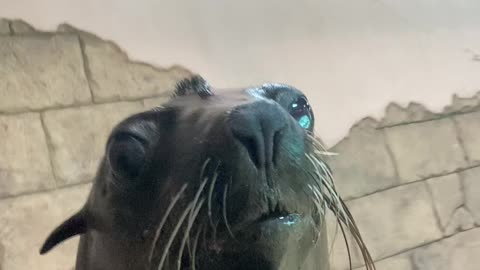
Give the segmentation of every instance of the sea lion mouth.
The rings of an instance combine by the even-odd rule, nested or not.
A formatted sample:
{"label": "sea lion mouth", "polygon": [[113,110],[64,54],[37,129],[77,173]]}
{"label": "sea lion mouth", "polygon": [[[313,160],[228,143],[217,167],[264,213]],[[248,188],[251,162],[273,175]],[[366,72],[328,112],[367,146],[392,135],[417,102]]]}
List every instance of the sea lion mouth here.
{"label": "sea lion mouth", "polygon": [[[305,256],[314,245],[315,233],[316,231],[310,218],[304,218],[300,215],[296,214],[283,215],[278,213],[271,213],[245,226],[232,228],[232,233],[225,230],[218,230],[216,237],[209,237],[205,242],[201,243],[194,262],[189,255],[185,254],[182,258],[184,269],[292,269],[283,265],[286,257],[288,256],[290,261],[294,261],[297,265],[305,260]],[[192,267],[194,263],[196,267]]]}
{"label": "sea lion mouth", "polygon": [[[198,262],[201,269],[211,269],[217,267],[220,269],[290,269],[294,265],[298,267],[315,244],[316,240],[316,227],[313,223],[311,218],[300,215],[295,213],[286,215],[279,213],[271,213],[234,232],[234,238],[227,236],[209,240],[203,253],[201,254]],[[213,262],[211,258],[217,258]]]}
{"label": "sea lion mouth", "polygon": [[317,226],[318,220],[316,221],[312,218],[312,214],[308,214],[302,213],[295,211],[289,212],[276,209],[259,215],[257,218],[250,220],[244,221],[237,225],[233,226],[232,231],[235,234],[241,234],[247,231],[251,231],[256,229],[271,228],[278,227],[279,229],[286,230],[295,226],[302,222],[308,221],[312,226],[315,225]]}
{"label": "sea lion mouth", "polygon": [[[241,228],[236,228],[233,232],[235,237],[233,240],[247,243],[249,245],[256,245],[260,243],[264,246],[269,245],[271,240],[277,235],[281,235],[285,236],[294,232],[304,231],[308,228],[312,229],[316,227],[312,218],[295,213],[290,214],[276,213],[272,213],[261,217],[261,218]],[[315,237],[312,237],[312,242],[315,242]]]}
{"label": "sea lion mouth", "polygon": [[282,224],[289,225],[295,224],[298,220],[302,218],[301,214],[295,213],[288,213],[276,211],[275,211],[268,213],[259,218],[257,222],[260,223],[268,222],[272,220],[277,220],[281,222]]}
{"label": "sea lion mouth", "polygon": [[253,245],[262,240],[263,235],[266,233],[270,236],[278,232],[282,231],[282,233],[297,226],[301,226],[300,224],[304,223],[308,220],[309,225],[312,225],[312,219],[295,213],[290,214],[270,213],[272,214],[265,215],[254,221],[240,227],[238,226],[234,227],[231,232],[234,235],[229,235],[225,237],[221,236],[223,234],[228,233],[223,231],[219,231],[219,239],[212,239],[210,244],[216,249],[218,249],[218,242],[241,242],[243,241]]}

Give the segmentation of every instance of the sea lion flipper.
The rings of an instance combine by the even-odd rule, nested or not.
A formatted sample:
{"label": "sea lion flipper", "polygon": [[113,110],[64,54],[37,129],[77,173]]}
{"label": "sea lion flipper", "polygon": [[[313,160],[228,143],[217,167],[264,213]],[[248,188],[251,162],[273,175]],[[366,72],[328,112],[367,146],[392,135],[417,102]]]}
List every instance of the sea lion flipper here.
{"label": "sea lion flipper", "polygon": [[49,251],[59,243],[71,237],[76,235],[85,233],[87,230],[87,224],[85,216],[84,211],[80,211],[72,216],[55,229],[48,237],[40,250],[40,254],[44,254]]}

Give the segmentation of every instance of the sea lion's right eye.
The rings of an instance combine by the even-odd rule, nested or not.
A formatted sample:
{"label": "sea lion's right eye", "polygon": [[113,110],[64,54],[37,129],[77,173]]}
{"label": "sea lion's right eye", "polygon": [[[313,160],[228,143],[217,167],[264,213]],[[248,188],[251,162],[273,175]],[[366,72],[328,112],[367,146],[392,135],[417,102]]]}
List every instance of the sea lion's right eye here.
{"label": "sea lion's right eye", "polygon": [[140,138],[132,134],[126,133],[121,133],[114,136],[109,143],[107,150],[107,157],[113,172],[116,178],[127,179],[127,180],[134,179],[140,174],[145,162],[146,154],[146,142]]}
{"label": "sea lion's right eye", "polygon": [[292,116],[299,124],[301,127],[308,130],[311,129],[313,120],[313,116],[311,108],[306,98],[305,97],[301,97],[297,99],[297,100],[290,104],[289,112]]}

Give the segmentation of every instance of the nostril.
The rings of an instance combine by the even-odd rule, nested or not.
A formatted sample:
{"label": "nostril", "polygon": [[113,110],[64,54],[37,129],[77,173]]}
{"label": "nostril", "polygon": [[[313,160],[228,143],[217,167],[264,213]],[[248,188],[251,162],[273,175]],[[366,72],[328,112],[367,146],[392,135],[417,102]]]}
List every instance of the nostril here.
{"label": "nostril", "polygon": [[261,147],[258,142],[254,137],[238,135],[236,133],[235,137],[243,146],[247,151],[249,155],[250,158],[257,168],[259,168],[263,166],[264,162],[261,154],[259,154],[259,148],[262,148]]}
{"label": "nostril", "polygon": [[273,146],[272,161],[274,166],[276,166],[278,162],[279,156],[279,154],[278,154],[281,147],[281,143],[283,135],[283,129],[280,130],[275,132],[273,138]]}

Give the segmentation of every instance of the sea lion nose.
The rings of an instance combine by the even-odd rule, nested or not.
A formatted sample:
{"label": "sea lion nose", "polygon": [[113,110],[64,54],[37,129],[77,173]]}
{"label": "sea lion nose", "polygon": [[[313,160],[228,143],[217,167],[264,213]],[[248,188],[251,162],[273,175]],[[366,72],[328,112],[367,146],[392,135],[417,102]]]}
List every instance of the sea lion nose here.
{"label": "sea lion nose", "polygon": [[286,112],[275,102],[261,100],[237,107],[231,113],[229,119],[229,126],[236,140],[242,144],[248,152],[251,159],[258,168],[269,168],[276,163],[277,152],[282,143],[283,131],[287,125],[287,121]]}

